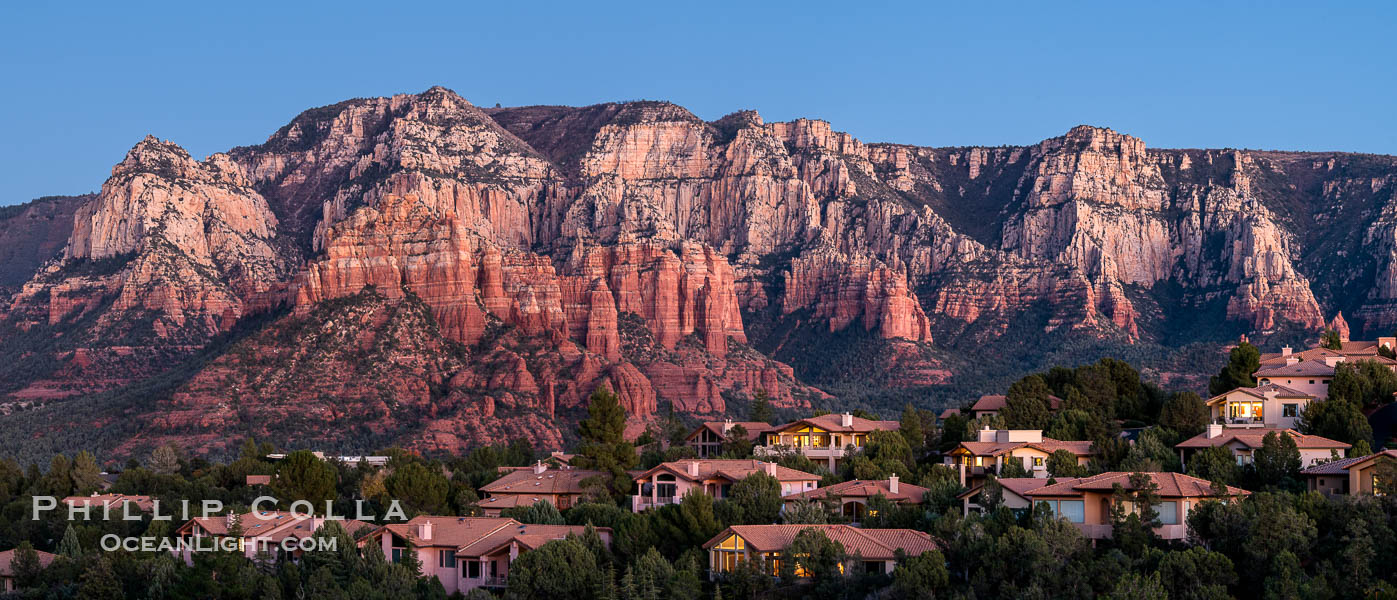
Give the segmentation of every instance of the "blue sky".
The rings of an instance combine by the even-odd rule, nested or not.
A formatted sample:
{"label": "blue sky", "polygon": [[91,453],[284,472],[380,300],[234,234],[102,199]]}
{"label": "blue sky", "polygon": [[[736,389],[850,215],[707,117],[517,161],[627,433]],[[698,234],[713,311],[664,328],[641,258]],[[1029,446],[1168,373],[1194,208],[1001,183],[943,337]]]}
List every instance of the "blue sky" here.
{"label": "blue sky", "polygon": [[756,109],[768,120],[820,117],[864,140],[939,146],[1029,144],[1087,122],[1139,136],[1151,147],[1228,147],[1397,153],[1397,35],[1397,3],[1170,2],[788,3],[752,2],[589,2],[299,3],[26,3],[10,7],[0,29],[0,112],[5,134],[0,150],[0,204],[95,190],[128,149],[147,133],[179,143],[197,157],[263,140],[300,111],[352,97],[390,95],[444,84],[479,105],[584,104],[627,99],[669,99],[710,120],[739,109]]}

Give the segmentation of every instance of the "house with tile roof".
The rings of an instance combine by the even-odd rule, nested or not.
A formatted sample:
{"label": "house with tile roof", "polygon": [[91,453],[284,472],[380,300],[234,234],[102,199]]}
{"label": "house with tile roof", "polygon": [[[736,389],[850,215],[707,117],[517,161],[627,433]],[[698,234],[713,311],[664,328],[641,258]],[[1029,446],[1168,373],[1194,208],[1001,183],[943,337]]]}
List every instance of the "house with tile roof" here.
{"label": "house with tile roof", "polygon": [[1290,347],[1285,347],[1278,353],[1263,353],[1260,357],[1258,370],[1254,375],[1260,386],[1274,384],[1321,399],[1327,398],[1329,385],[1333,377],[1335,368],[1340,362],[1372,360],[1397,371],[1397,361],[1381,354],[1397,348],[1397,337],[1381,337],[1373,341],[1353,341],[1342,339],[1339,350],[1319,347],[1296,352]]}
{"label": "house with tile roof", "polygon": [[484,496],[479,505],[485,516],[498,516],[502,510],[520,506],[529,506],[541,501],[551,503],[560,510],[565,510],[575,505],[585,495],[584,483],[591,479],[605,477],[605,473],[600,471],[577,469],[569,467],[552,468],[540,461],[530,467],[505,468],[504,476],[481,487],[480,491]]}
{"label": "house with tile roof", "polygon": [[1301,475],[1307,481],[1307,490],[1320,492],[1328,496],[1353,495],[1373,495],[1379,487],[1382,474],[1381,468],[1390,468],[1397,467],[1397,450],[1390,449],[1360,457],[1343,458],[1314,465],[1302,470]]}
{"label": "house with tile roof", "polygon": [[[212,542],[201,542],[202,537],[217,540],[229,538],[235,525],[241,531],[237,536],[244,555],[250,559],[257,559],[259,554],[274,560],[300,557],[301,550],[285,551],[286,547],[294,546],[295,541],[310,538],[329,519],[285,511],[252,511],[245,513],[192,518],[176,529],[175,536],[188,542],[174,549],[174,553],[184,560],[186,564],[193,564],[193,547],[213,547]],[[373,527],[370,523],[349,519],[334,519],[352,536],[360,530]]]}
{"label": "house with tile roof", "polygon": [[[1001,489],[1000,504],[1014,510],[1026,510],[1032,507],[1026,492],[1048,485],[1051,480],[1037,477],[1025,478],[995,478]],[[963,515],[967,516],[972,512],[984,512],[984,506],[981,500],[987,478],[957,495],[957,499],[962,501]]]}
{"label": "house with tile roof", "polygon": [[[12,549],[0,552],[0,592],[13,592],[20,589],[17,584],[15,569],[13,563],[15,558],[16,550]],[[41,568],[46,568],[58,557],[54,554],[35,550]]]}
{"label": "house with tile roof", "polygon": [[879,495],[896,504],[921,504],[928,489],[923,487],[901,482],[895,473],[885,480],[853,480],[790,495],[783,498],[787,506],[798,501],[827,501],[835,504],[840,514],[854,523],[860,522],[867,513],[869,501]]}
{"label": "house with tile roof", "polygon": [[861,452],[867,443],[868,435],[876,431],[896,431],[900,429],[900,422],[864,419],[848,413],[838,414],[829,414],[807,418],[773,428],[762,435],[763,444],[753,449],[757,456],[778,455],[788,451],[796,451],[818,462],[824,462],[830,470],[835,470],[847,456]]}
{"label": "house with tile roof", "polygon": [[755,473],[761,472],[774,477],[780,482],[782,496],[817,489],[821,476],[781,466],[775,463],[749,459],[687,459],[663,463],[633,476],[638,493],[632,497],[632,510],[638,512],[661,506],[680,502],[684,496],[692,491],[706,494],[716,499],[726,498],[731,485]]}
{"label": "house with tile roof", "polygon": [[1341,454],[1352,445],[1319,436],[1302,434],[1292,429],[1270,428],[1237,428],[1214,424],[1209,424],[1205,432],[1176,445],[1181,460],[1185,466],[1189,457],[1198,450],[1209,447],[1223,446],[1231,450],[1239,465],[1251,464],[1254,451],[1262,447],[1266,434],[1273,433],[1289,436],[1295,442],[1300,453],[1302,466],[1314,465],[1331,459],[1336,452]]}
{"label": "house with tile roof", "polygon": [[[493,517],[424,516],[415,517],[404,523],[391,523],[378,527],[358,540],[360,547],[378,544],[385,556],[394,563],[401,562],[410,548],[416,552],[423,576],[438,578],[448,594],[458,592],[465,593],[476,588],[502,588],[506,586],[510,564],[521,554],[537,548],[551,541],[563,539],[570,535],[582,535],[587,527],[580,526],[523,524],[513,519]],[[613,533],[607,528],[595,528],[605,545],[610,545]]]}
{"label": "house with tile roof", "polygon": [[[1045,505],[1057,516],[1064,518],[1078,527],[1086,537],[1094,539],[1109,538],[1112,534],[1110,515],[1112,505],[1117,501],[1114,496],[1114,489],[1117,485],[1126,490],[1134,490],[1129,472],[1109,472],[1087,477],[1061,479],[1056,483],[1029,490],[1024,493],[1036,506]],[[1160,503],[1156,508],[1161,526],[1154,530],[1160,538],[1171,540],[1184,539],[1187,535],[1186,519],[1191,511],[1203,501],[1211,499],[1233,499],[1249,495],[1249,491],[1229,486],[1220,495],[1209,481],[1177,473],[1146,473],[1157,487]],[[1129,505],[1122,507],[1130,512],[1135,508]]]}
{"label": "house with tile roof", "polygon": [[1301,414],[1311,401],[1317,399],[1313,395],[1272,383],[1266,383],[1253,388],[1241,387],[1213,397],[1206,401],[1210,414],[1210,422],[1235,427],[1263,427],[1292,429],[1297,426]]}
{"label": "house with tile roof", "polygon": [[151,496],[141,495],[106,494],[94,494],[87,496],[71,496],[63,498],[63,505],[71,507],[87,507],[90,518],[100,518],[121,519],[127,504],[132,505],[128,512],[135,514],[153,511],[154,500]]}
{"label": "house with tile roof", "polygon": [[775,430],[776,426],[763,422],[736,422],[729,419],[723,421],[711,421],[702,423],[685,437],[684,444],[694,448],[698,458],[718,457],[721,453],[721,446],[728,438],[729,432],[735,427],[740,426],[745,433],[746,439],[754,443],[758,443],[766,432]]}
{"label": "house with tile roof", "polygon": [[[1004,395],[982,395],[972,406],[970,410],[970,418],[975,418],[998,415],[1004,408],[1007,404],[1007,397]],[[1050,410],[1056,411],[1060,409],[1062,400],[1056,396],[1050,395],[1048,398]]]}
{"label": "house with tile roof", "polygon": [[1076,456],[1079,465],[1086,465],[1095,452],[1090,441],[1061,441],[1043,436],[1041,430],[992,430],[987,428],[978,432],[977,440],[963,442],[950,452],[944,455],[944,463],[959,469],[962,486],[972,487],[987,474],[999,474],[1008,461],[1018,460],[1033,477],[1048,478],[1047,459],[1054,451],[1065,450]]}
{"label": "house with tile roof", "polygon": [[[875,574],[890,574],[894,568],[899,550],[908,557],[939,549],[928,533],[907,529],[861,529],[847,525],[819,525],[780,524],[776,525],[735,525],[724,530],[703,545],[710,558],[710,577],[715,578],[734,569],[743,559],[762,565],[765,572],[775,575],[781,572],[782,551],[791,544],[800,532],[812,529],[818,530],[843,546],[848,562],[841,566],[845,573],[857,572]],[[797,576],[806,576],[798,566],[794,570]]]}

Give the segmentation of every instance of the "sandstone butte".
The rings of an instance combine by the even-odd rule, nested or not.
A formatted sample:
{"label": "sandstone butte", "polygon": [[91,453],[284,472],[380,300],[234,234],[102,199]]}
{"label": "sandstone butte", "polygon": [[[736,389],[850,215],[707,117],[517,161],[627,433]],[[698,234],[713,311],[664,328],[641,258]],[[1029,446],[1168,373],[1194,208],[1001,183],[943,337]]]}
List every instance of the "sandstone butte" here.
{"label": "sandstone butte", "polygon": [[19,213],[41,231],[0,220],[3,239],[60,251],[51,261],[23,254],[25,274],[6,274],[3,322],[11,335],[62,340],[21,360],[52,362],[1,390],[17,407],[152,377],[234,330],[238,334],[142,415],[141,443],[170,437],[213,448],[238,431],[274,437],[285,422],[310,423],[311,434],[333,443],[347,430],[375,440],[446,450],[523,434],[544,445],[560,445],[593,388],[604,384],[618,392],[637,429],[669,411],[714,417],[734,411],[731,401],[765,389],[780,406],[803,408],[826,395],[772,355],[791,356],[793,342],[858,331],[891,349],[870,371],[897,368],[902,385],[936,384],[952,374],[934,358],[942,333],[981,341],[1008,334],[1026,311],[1050,307],[1042,328],[1061,334],[1147,339],[1179,315],[1217,307],[1216,318],[1252,334],[1323,328],[1326,312],[1345,311],[1362,332],[1397,326],[1397,159],[1354,154],[1150,149],[1139,138],[1085,125],[1031,147],[941,148],[865,143],[816,119],[768,124],[750,110],[707,123],[672,103],[640,102],[574,107],[477,108],[447,89],[433,88],[420,94],[355,100],[306,111],[262,143],[196,161],[173,143],[147,138],[133,147],[95,197],[38,201]]}

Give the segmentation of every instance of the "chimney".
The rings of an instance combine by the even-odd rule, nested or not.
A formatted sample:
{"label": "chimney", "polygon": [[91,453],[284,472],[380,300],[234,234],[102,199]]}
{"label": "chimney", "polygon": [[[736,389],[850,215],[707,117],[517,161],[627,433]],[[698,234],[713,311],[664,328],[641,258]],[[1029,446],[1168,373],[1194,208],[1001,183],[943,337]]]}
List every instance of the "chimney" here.
{"label": "chimney", "polygon": [[727,418],[722,426],[721,432],[725,436],[732,429],[733,425],[731,418]]}
{"label": "chimney", "polygon": [[1207,425],[1207,439],[1213,439],[1222,435],[1223,425],[1219,424],[1214,423]]}
{"label": "chimney", "polygon": [[853,423],[853,418],[851,413],[846,412],[841,415],[841,425],[844,427],[851,427]]}
{"label": "chimney", "polygon": [[429,520],[425,520],[419,527],[418,538],[424,541],[428,541],[432,539],[432,524]]}
{"label": "chimney", "polygon": [[895,473],[890,476],[888,482],[888,489],[891,494],[899,494],[899,478]]}
{"label": "chimney", "polygon": [[547,470],[547,466],[542,464],[541,460],[538,460],[533,467],[533,474],[542,474]]}
{"label": "chimney", "polygon": [[698,461],[689,461],[687,464],[687,471],[689,476],[696,479],[699,475],[699,465]]}
{"label": "chimney", "polygon": [[1282,356],[1290,356],[1293,351],[1292,347],[1286,346],[1281,349]]}
{"label": "chimney", "polygon": [[763,468],[766,474],[774,477],[776,474],[776,464],[771,462],[762,462]]}

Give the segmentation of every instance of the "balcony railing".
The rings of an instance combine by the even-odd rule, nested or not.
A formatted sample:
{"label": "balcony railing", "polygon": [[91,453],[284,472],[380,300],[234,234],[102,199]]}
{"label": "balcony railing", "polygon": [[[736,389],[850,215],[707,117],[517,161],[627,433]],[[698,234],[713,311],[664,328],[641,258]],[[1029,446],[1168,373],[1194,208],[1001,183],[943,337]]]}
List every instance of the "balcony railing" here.
{"label": "balcony railing", "polygon": [[1215,423],[1233,427],[1263,427],[1265,423],[1263,418],[1237,418],[1221,417],[1215,419]]}
{"label": "balcony railing", "polygon": [[678,504],[682,499],[678,497],[658,497],[653,499],[648,496],[633,496],[633,511],[637,512],[672,504]]}
{"label": "balcony railing", "polygon": [[507,586],[507,576],[497,576],[495,577],[485,577],[481,578],[480,587],[493,587],[502,588]]}

